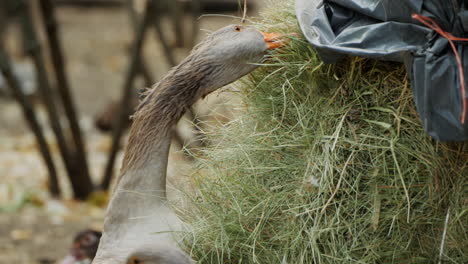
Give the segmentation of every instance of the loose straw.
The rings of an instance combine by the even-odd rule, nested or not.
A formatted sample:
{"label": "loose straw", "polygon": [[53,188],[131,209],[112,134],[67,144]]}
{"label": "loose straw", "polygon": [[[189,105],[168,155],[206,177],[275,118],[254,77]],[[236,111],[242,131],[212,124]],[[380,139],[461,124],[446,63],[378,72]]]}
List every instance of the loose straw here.
{"label": "loose straw", "polygon": [[243,15],[241,22],[243,24],[245,23],[247,12],[247,0],[244,0]]}

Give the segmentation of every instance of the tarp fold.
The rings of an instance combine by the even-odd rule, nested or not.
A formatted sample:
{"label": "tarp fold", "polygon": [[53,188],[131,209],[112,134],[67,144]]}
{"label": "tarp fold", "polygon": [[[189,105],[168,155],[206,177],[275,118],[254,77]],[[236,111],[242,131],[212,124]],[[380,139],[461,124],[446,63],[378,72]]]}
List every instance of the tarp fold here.
{"label": "tarp fold", "polygon": [[468,120],[462,118],[467,111],[463,104],[468,101],[467,92],[462,96],[463,91],[468,87],[468,41],[454,41],[456,49],[461,58],[466,87],[463,89],[460,81],[459,64],[447,38],[412,17],[413,13],[430,18],[444,31],[461,38],[468,37],[468,1],[461,0],[309,0],[296,0],[296,11],[301,29],[309,42],[316,47],[319,56],[324,62],[333,63],[348,55],[360,56],[379,60],[404,62],[410,77],[416,106],[424,128],[434,139],[442,141],[468,141]]}

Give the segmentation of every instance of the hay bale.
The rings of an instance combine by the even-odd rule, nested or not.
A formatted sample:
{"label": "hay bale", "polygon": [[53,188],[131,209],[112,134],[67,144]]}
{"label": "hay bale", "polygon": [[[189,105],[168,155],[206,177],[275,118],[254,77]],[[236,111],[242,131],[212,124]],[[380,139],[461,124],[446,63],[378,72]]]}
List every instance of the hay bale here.
{"label": "hay bale", "polygon": [[[186,220],[194,226],[194,231],[186,239],[187,246],[199,263],[437,263],[441,251],[443,263],[465,263],[468,258],[468,209],[467,204],[468,154],[466,144],[450,145],[433,142],[423,131],[414,105],[409,81],[401,64],[353,58],[335,65],[326,65],[320,62],[311,46],[301,38],[293,40],[289,48],[277,54],[268,62],[269,66],[257,70],[246,80],[242,90],[244,109],[238,118],[224,126],[211,139],[217,143],[205,149],[200,159],[200,171],[193,176],[196,194],[190,195],[193,207],[184,213]],[[293,0],[275,3],[275,10],[265,15],[259,26],[268,31],[299,32],[293,12]]]}

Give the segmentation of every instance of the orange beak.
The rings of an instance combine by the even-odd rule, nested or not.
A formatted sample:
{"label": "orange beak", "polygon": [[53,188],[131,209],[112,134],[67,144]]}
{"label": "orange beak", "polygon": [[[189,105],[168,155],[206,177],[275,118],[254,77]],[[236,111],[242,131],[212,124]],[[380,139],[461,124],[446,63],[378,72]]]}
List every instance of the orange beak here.
{"label": "orange beak", "polygon": [[284,46],[285,42],[282,38],[285,36],[278,33],[270,33],[260,32],[263,34],[265,42],[266,42],[268,49],[272,50],[273,49],[279,48]]}

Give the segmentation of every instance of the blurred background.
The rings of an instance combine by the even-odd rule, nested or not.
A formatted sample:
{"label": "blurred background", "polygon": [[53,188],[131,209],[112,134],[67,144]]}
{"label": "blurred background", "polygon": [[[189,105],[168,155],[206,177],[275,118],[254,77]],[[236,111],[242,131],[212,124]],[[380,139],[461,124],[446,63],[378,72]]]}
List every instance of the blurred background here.
{"label": "blurred background", "polygon": [[[243,13],[244,2],[240,0],[53,0],[0,0],[0,259],[0,263],[56,263],[68,253],[77,232],[89,228],[100,230],[111,183],[120,166],[121,146],[126,142],[125,130],[129,125],[129,118],[138,101],[139,94],[158,80],[173,66],[186,56],[192,47],[209,32],[232,23],[239,23]],[[231,104],[237,101],[234,88],[222,90],[197,103],[176,128],[169,165],[169,181],[176,186],[186,177],[193,162],[190,154],[205,143],[202,132],[228,121],[234,110]],[[248,17],[256,16],[266,0],[248,0]]]}

